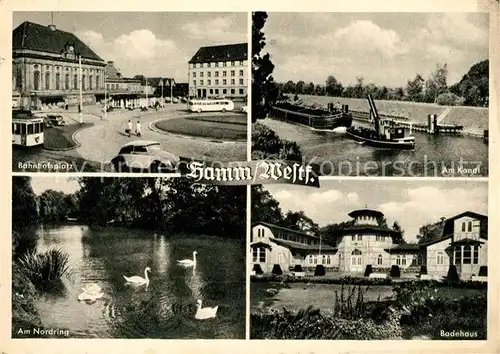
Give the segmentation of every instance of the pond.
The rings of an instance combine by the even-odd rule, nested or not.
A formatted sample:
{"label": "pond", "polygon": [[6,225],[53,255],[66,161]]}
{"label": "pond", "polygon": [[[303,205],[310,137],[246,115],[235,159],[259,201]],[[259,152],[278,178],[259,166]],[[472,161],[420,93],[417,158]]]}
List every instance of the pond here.
{"label": "pond", "polygon": [[[45,329],[68,330],[71,338],[169,338],[174,339],[217,338],[232,339],[245,337],[245,261],[244,242],[204,236],[167,235],[141,230],[131,230],[119,228],[90,229],[86,226],[72,225],[73,226],[41,227],[38,231],[38,252],[57,247],[68,253],[73,273],[67,278],[63,278],[61,284],[40,297],[35,303]],[[83,288],[92,282],[103,288],[104,296],[93,303],[78,301]],[[199,321],[194,318],[197,299],[203,300],[203,307],[219,306],[216,318]],[[151,268],[149,286],[132,286],[124,280],[124,276],[138,275],[143,277],[146,266]],[[192,251],[197,251],[197,264],[195,269],[182,267],[177,264],[177,260],[192,258]]]}

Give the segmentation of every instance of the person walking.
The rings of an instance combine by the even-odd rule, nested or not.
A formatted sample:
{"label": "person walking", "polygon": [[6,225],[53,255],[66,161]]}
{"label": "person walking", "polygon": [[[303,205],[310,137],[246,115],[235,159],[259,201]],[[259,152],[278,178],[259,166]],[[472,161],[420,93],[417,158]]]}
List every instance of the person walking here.
{"label": "person walking", "polygon": [[126,133],[127,133],[129,138],[130,138],[132,129],[133,129],[133,126],[131,120],[129,120],[128,123],[127,130],[126,128]]}
{"label": "person walking", "polygon": [[139,120],[138,120],[136,124],[136,134],[139,138],[141,135],[141,124]]}

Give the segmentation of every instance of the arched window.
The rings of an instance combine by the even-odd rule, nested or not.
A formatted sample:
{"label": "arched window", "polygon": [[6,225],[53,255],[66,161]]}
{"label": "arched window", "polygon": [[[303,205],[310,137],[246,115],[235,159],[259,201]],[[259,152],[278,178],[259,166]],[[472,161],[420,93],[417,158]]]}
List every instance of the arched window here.
{"label": "arched window", "polygon": [[58,72],[56,75],[56,90],[60,90],[60,75]]}
{"label": "arched window", "polygon": [[462,222],[462,232],[465,232],[466,230],[466,222],[464,222],[466,221]]}
{"label": "arched window", "polygon": [[40,73],[39,71],[35,71],[33,75],[33,89],[36,90],[40,90]]}
{"label": "arched window", "polygon": [[50,90],[50,73],[48,72],[46,72],[45,77],[45,90]]}
{"label": "arched window", "polygon": [[82,81],[81,79],[82,83],[82,90],[86,90],[85,80],[85,78],[86,80],[85,75],[82,75]]}
{"label": "arched window", "polygon": [[381,254],[379,254],[377,258],[377,263],[378,265],[382,265],[383,263],[383,258]]}
{"label": "arched window", "polygon": [[465,245],[463,251],[463,264],[471,264],[472,260],[471,247],[470,245]]}
{"label": "arched window", "polygon": [[401,256],[399,255],[397,255],[396,260],[396,265],[401,265]]}
{"label": "arched window", "polygon": [[352,255],[362,255],[362,252],[360,250],[356,249],[352,251]]}
{"label": "arched window", "polygon": [[401,265],[402,264],[404,267],[406,264],[406,255],[402,255]]}
{"label": "arched window", "polygon": [[70,89],[69,83],[70,84],[69,74],[67,72],[65,75],[65,89],[68,90]]}
{"label": "arched window", "polygon": [[460,246],[456,247],[455,248],[455,264],[458,265],[462,264],[462,250]]}
{"label": "arched window", "polygon": [[89,77],[89,90],[92,90],[93,88],[93,77],[91,74]]}
{"label": "arched window", "polygon": [[78,76],[79,75],[75,74],[73,80],[73,89],[79,89],[78,80]]}
{"label": "arched window", "polygon": [[472,230],[472,221],[469,221],[468,224],[468,230],[466,231],[471,232]]}
{"label": "arched window", "polygon": [[100,77],[98,74],[96,77],[96,86],[95,84],[97,91],[100,87],[100,83],[99,81]]}

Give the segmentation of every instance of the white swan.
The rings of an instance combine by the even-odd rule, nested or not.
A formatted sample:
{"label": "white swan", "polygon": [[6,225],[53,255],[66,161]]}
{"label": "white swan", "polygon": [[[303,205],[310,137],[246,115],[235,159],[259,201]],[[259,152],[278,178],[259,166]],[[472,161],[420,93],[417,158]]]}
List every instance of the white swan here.
{"label": "white swan", "polygon": [[191,259],[177,260],[178,264],[187,267],[191,267],[191,266],[195,267],[196,265],[196,257],[197,251],[194,251],[193,253],[193,257],[192,261]]}
{"label": "white swan", "polygon": [[104,293],[102,291],[92,292],[87,291],[85,288],[82,288],[83,292],[78,296],[78,300],[81,301],[88,301],[93,302],[103,297]]}
{"label": "white swan", "polygon": [[202,308],[202,300],[197,300],[197,311],[195,315],[195,319],[202,320],[211,318],[215,318],[218,308],[218,306],[211,308],[210,307]]}
{"label": "white swan", "polygon": [[138,284],[149,284],[148,271],[150,271],[152,270],[148,267],[147,267],[144,272],[145,276],[144,278],[139,276],[133,276],[131,277],[123,276],[127,282]]}
{"label": "white swan", "polygon": [[90,283],[92,284],[87,284],[83,290],[90,293],[97,293],[101,291],[101,287],[98,285],[94,283]]}

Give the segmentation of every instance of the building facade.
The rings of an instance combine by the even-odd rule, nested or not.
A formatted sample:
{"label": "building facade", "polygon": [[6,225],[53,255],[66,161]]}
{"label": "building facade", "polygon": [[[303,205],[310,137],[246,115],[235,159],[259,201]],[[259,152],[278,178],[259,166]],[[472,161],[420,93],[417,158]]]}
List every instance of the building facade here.
{"label": "building facade", "polygon": [[409,244],[401,243],[401,233],[381,225],[384,216],[379,210],[361,209],[348,213],[353,219],[350,226],[343,228],[335,238],[334,244],[327,244],[318,237],[263,222],[256,222],[252,228],[250,251],[252,266],[259,265],[263,272],[270,272],[275,264],[279,264],[283,271],[290,270],[298,264],[307,269],[314,268],[319,264],[323,265],[327,271],[335,271],[350,275],[362,275],[367,266],[371,265],[373,272],[388,273],[393,265],[398,265],[402,273],[418,273],[422,266],[426,266],[428,275],[437,276],[446,276],[451,264],[456,265],[459,276],[464,280],[479,274],[480,266],[487,266],[487,217],[473,212],[465,212],[443,221],[443,231],[439,238],[423,244]]}
{"label": "building facade", "polygon": [[189,65],[188,72],[189,94],[191,97],[204,98],[211,98],[222,97],[234,99],[243,99],[247,96],[248,76],[247,72],[248,64],[248,43],[201,47],[187,64]]}
{"label": "building facade", "polygon": [[42,107],[48,105],[60,104],[77,105],[80,99],[80,87],[82,90],[82,103],[87,104],[96,103],[96,95],[104,92],[105,61],[101,58],[72,33],[59,30],[53,25],[45,26],[26,21],[13,30],[12,64],[12,88],[13,106],[29,109]]}

